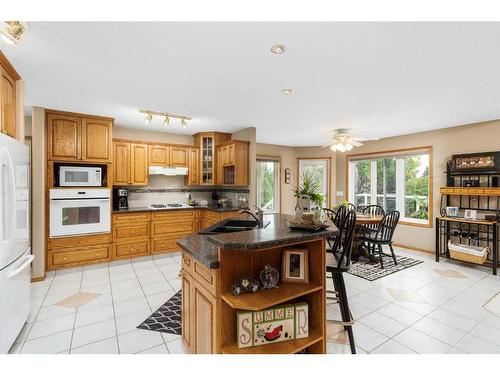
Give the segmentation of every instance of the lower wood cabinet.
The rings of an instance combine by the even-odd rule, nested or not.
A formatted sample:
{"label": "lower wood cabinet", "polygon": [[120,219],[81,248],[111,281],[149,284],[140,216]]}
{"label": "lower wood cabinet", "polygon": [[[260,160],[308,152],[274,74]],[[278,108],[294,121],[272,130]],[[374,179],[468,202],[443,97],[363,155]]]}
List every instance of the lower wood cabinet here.
{"label": "lower wood cabinet", "polygon": [[220,352],[220,333],[217,329],[217,322],[220,318],[221,301],[200,282],[200,273],[190,273],[198,267],[199,270],[204,269],[203,274],[205,280],[207,274],[211,274],[210,279],[218,280],[219,270],[210,270],[183,253],[182,270],[182,278],[181,282],[182,288],[182,322],[190,322],[182,326],[182,340],[186,348],[190,353],[203,354],[211,354]]}
{"label": "lower wood cabinet", "polygon": [[150,254],[149,241],[140,243],[122,244],[113,244],[113,259],[126,258],[140,256],[145,256]]}
{"label": "lower wood cabinet", "polygon": [[48,251],[48,270],[54,269],[77,266],[77,265],[97,263],[109,260],[111,252],[111,244],[103,244],[101,245],[97,245],[82,247],[73,247],[65,249],[51,250]]}
{"label": "lower wood cabinet", "polygon": [[120,214],[113,214],[113,224],[112,228],[113,238],[113,246],[112,259],[124,259],[149,255],[151,253],[150,248],[150,221],[151,215],[148,213],[136,213],[132,214],[126,213]]}

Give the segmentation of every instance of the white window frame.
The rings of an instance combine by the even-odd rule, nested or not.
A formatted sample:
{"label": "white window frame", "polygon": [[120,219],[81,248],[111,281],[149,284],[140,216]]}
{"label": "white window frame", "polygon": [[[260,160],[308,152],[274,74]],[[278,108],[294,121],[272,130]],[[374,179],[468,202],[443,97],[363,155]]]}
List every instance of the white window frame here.
{"label": "white window frame", "polygon": [[304,166],[311,165],[321,165],[322,163],[325,168],[327,174],[323,176],[323,186],[325,187],[324,196],[325,194],[325,199],[323,203],[323,207],[329,207],[330,197],[330,158],[298,158],[298,172],[299,180],[302,175]]}
{"label": "white window frame", "polygon": [[[379,153],[351,155],[347,156],[348,178],[348,202],[355,204],[355,177],[355,170],[354,166],[357,161],[371,160],[370,181],[370,185],[371,204],[377,204],[377,159],[389,157],[396,157],[396,208],[401,214],[400,222],[404,224],[428,227],[432,227],[433,218],[432,171],[433,160],[432,159],[432,146],[396,151],[391,151]],[[428,181],[429,185],[428,190],[428,219],[405,218],[405,157],[414,156],[420,156],[427,155],[429,160],[429,176]]]}
{"label": "white window frame", "polygon": [[274,210],[264,210],[264,214],[271,214],[280,213],[281,209],[281,193],[280,189],[281,185],[281,163],[279,158],[263,157],[257,157],[256,162],[256,199],[255,201],[257,206],[260,207],[261,188],[260,179],[260,162],[270,162],[275,163],[275,168],[274,173],[275,179],[274,194],[273,198],[274,206]]}

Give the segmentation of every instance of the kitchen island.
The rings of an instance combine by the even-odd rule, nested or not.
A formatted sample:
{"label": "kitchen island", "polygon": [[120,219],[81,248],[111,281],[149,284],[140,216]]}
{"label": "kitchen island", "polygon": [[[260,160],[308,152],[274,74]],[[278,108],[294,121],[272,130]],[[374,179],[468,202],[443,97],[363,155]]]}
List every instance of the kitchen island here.
{"label": "kitchen island", "polygon": [[[290,216],[278,214],[264,216],[265,220],[270,222],[267,227],[231,233],[224,233],[212,235],[200,234],[189,235],[177,241],[182,250],[182,338],[187,351],[193,353],[262,354],[266,353],[285,354],[302,352],[309,353],[326,353],[326,298],[325,275],[325,249],[326,237],[339,232],[335,226],[316,232],[290,230],[285,222]],[[256,346],[239,348],[237,344],[237,311],[261,311],[280,305],[287,305],[304,302],[308,303],[308,337]],[[252,276],[259,281],[259,273],[268,264],[280,271],[279,288],[261,290],[257,292],[234,296],[231,292],[231,286],[241,276]],[[307,283],[286,282],[281,281],[282,259],[283,250],[298,249],[307,250],[309,279]]]}

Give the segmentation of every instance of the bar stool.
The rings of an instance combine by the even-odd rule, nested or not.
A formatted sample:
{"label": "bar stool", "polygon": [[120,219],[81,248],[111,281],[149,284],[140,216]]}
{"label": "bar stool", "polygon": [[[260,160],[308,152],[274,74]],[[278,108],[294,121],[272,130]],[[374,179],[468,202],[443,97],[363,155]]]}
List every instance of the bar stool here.
{"label": "bar stool", "polygon": [[334,291],[327,291],[327,293],[332,293],[334,296],[327,296],[327,298],[339,304],[342,321],[332,320],[327,320],[333,323],[343,325],[348,334],[350,346],[352,354],[356,354],[355,344],[352,326],[355,323],[349,308],[348,299],[343,274],[349,270],[351,265],[352,242],[356,219],[356,211],[350,210],[345,217],[344,221],[341,225],[341,230],[338,235],[341,239],[341,248],[339,253],[326,253],[326,272],[331,274],[334,286]]}

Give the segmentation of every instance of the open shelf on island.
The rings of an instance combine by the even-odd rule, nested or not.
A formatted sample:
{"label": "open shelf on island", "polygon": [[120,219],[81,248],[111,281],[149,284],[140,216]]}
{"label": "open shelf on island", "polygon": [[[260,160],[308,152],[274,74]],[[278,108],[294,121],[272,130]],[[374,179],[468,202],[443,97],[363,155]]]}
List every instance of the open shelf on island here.
{"label": "open shelf on island", "polygon": [[252,311],[257,311],[269,308],[322,289],[323,288],[321,284],[311,283],[307,284],[287,283],[280,283],[279,288],[260,290],[258,292],[254,293],[243,294],[239,296],[235,296],[230,292],[222,293],[222,300],[226,302],[231,308]]}
{"label": "open shelf on island", "polygon": [[312,330],[307,338],[293,340],[245,348],[238,348],[236,342],[222,347],[222,353],[227,354],[266,354],[270,353],[275,354],[294,354],[322,340],[322,335],[319,331]]}

